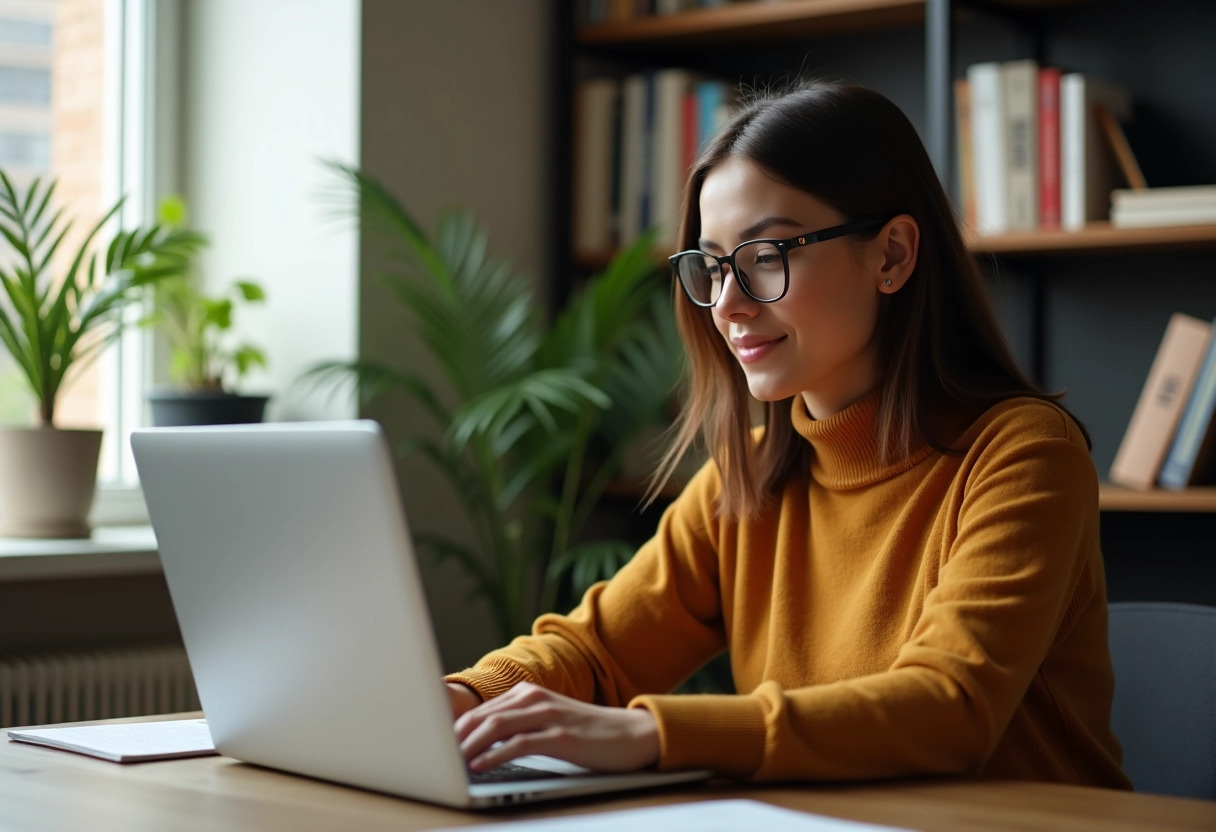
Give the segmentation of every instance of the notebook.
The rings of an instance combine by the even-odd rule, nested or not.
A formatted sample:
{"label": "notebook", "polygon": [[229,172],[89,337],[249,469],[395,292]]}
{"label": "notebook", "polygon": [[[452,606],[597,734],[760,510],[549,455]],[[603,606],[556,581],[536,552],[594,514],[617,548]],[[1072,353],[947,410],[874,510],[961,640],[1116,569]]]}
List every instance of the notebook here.
{"label": "notebook", "polygon": [[708,777],[704,770],[601,775],[545,758],[516,761],[553,770],[551,775],[518,782],[472,783],[459,751],[440,662],[389,445],[380,427],[370,420],[146,429],[133,432],[131,442],[170,594],[211,736],[219,752],[258,765],[448,806],[470,808],[670,784]]}

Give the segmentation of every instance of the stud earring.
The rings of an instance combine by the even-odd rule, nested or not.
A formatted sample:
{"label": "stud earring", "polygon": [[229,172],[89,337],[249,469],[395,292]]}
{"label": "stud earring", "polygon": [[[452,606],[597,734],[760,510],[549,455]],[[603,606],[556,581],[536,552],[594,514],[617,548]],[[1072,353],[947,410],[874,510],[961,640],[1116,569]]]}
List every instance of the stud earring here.
{"label": "stud earring", "polygon": [[892,280],[890,279],[885,279],[883,283],[884,286],[890,287],[892,284]]}

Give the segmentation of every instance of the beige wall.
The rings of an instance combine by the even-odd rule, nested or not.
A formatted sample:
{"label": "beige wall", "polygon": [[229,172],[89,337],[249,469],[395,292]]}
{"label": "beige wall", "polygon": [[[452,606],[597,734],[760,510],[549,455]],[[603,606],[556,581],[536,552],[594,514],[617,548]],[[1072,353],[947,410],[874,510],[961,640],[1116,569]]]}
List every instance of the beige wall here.
{"label": "beige wall", "polygon": [[[542,282],[548,249],[547,198],[550,171],[547,121],[550,0],[463,0],[443,3],[424,0],[365,0],[363,5],[362,122],[361,154],[364,168],[385,182],[424,226],[432,230],[441,211],[450,208],[471,209],[490,234],[490,253],[508,258]],[[452,567],[427,570],[428,592],[446,667],[458,669],[494,645],[487,615],[466,603],[467,585]],[[375,264],[366,250],[362,262],[360,314],[360,354],[418,366],[418,348],[391,296],[374,279]],[[400,468],[406,503],[416,526],[451,532],[465,526],[458,505],[435,471],[416,460]],[[426,421],[402,402],[381,402],[366,411],[401,440]]]}
{"label": "beige wall", "polygon": [[[306,0],[185,0],[181,149],[184,192],[197,225],[214,239],[206,263],[208,282],[221,283],[243,273],[267,280],[270,297],[265,314],[251,317],[250,334],[266,345],[275,373],[259,381],[281,387],[309,361],[357,353],[428,371],[397,305],[373,277],[377,266],[356,240],[351,250],[321,209],[318,156],[336,156],[361,165],[391,188],[428,229],[447,207],[471,208],[491,234],[491,249],[540,278],[547,251],[548,129],[547,65],[550,0],[364,0]],[[445,666],[458,669],[494,645],[487,614],[466,604],[467,587],[453,570],[427,568],[427,588]],[[456,534],[467,525],[451,493],[439,483],[439,475],[415,462],[401,468],[405,502],[416,527]],[[384,401],[364,414],[381,421],[395,441],[411,436],[422,419],[399,401]],[[289,396],[271,412],[272,419],[342,416],[344,406]]]}

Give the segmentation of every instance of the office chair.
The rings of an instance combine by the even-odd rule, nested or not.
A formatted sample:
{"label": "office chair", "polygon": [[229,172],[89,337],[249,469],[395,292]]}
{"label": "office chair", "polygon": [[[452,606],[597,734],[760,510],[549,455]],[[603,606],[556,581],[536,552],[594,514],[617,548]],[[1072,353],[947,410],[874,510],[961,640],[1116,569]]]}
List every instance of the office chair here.
{"label": "office chair", "polygon": [[1115,678],[1112,726],[1124,749],[1124,769],[1138,791],[1216,800],[1216,607],[1177,603],[1125,602],[1109,605],[1109,642]]}

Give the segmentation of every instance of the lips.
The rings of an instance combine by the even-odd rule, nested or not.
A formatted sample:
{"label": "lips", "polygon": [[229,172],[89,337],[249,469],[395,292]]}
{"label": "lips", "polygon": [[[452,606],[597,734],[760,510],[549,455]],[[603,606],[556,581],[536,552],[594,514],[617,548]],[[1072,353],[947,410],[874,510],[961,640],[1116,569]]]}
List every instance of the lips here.
{"label": "lips", "polygon": [[759,360],[769,353],[785,340],[786,336],[772,337],[760,335],[744,335],[731,339],[736,353],[741,363],[749,363]]}

